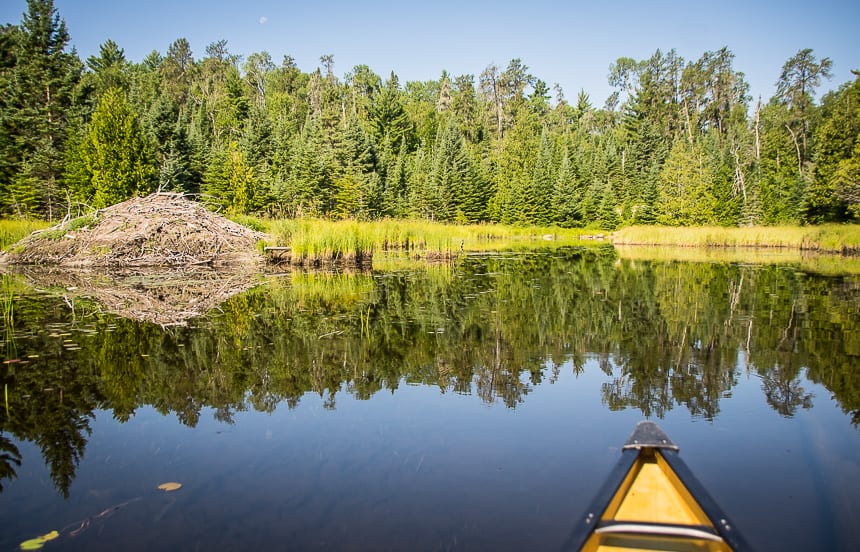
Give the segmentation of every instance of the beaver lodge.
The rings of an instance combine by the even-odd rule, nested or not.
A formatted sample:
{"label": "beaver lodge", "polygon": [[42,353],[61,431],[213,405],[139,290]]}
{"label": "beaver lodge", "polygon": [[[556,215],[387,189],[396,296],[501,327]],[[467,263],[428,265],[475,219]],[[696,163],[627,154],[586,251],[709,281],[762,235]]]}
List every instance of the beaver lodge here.
{"label": "beaver lodge", "polygon": [[137,197],[98,211],[93,214],[65,221],[51,228],[35,232],[20,241],[0,257],[0,261],[12,264],[34,264],[70,267],[102,267],[119,268],[128,267],[231,266],[262,263],[265,258],[256,245],[268,236],[242,226],[208,210],[203,205],[175,193],[155,193],[145,197]]}

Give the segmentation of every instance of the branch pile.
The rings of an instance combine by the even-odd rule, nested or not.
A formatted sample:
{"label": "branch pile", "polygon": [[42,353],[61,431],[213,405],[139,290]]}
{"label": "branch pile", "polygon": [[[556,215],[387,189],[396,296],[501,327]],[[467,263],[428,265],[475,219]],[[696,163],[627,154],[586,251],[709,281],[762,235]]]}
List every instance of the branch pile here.
{"label": "branch pile", "polygon": [[35,232],[17,243],[4,256],[4,262],[19,264],[42,264],[75,267],[172,267],[201,265],[224,266],[264,262],[264,257],[257,249],[257,242],[267,235],[246,228],[208,210],[201,204],[174,193],[157,193],[144,197],[137,197],[99,211],[82,227],[80,219],[74,219],[48,229]]}

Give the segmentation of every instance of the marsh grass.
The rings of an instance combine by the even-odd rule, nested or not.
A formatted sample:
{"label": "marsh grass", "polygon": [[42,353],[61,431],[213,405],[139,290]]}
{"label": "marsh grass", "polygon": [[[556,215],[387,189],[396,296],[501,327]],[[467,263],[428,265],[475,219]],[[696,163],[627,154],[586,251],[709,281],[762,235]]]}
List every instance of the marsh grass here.
{"label": "marsh grass", "polygon": [[860,275],[860,257],[847,257],[836,254],[807,251],[791,248],[740,248],[656,246],[615,245],[619,258],[636,262],[641,261],[699,263],[772,265],[792,266],[803,272],[832,276],[841,275]]}
{"label": "marsh grass", "polygon": [[454,225],[415,220],[398,220],[390,219],[368,222],[350,220],[334,221],[315,219],[289,219],[262,222],[266,232],[273,236],[274,245],[291,247],[292,264],[317,264],[328,261],[362,264],[372,258],[375,253],[398,252],[421,258],[447,258],[462,252],[473,252],[528,247],[543,247],[550,245],[580,244],[581,230],[530,227],[522,228],[498,225]]}
{"label": "marsh grass", "polygon": [[49,227],[50,223],[38,220],[16,219],[4,219],[0,221],[0,249],[5,250],[9,247],[28,235],[37,230],[42,230]]}
{"label": "marsh grass", "polygon": [[860,254],[860,225],[823,225],[806,227],[790,226],[731,228],[721,227],[687,227],[631,226],[617,231],[612,238],[615,245],[658,245],[686,247],[773,248],[786,248],[847,254]]}

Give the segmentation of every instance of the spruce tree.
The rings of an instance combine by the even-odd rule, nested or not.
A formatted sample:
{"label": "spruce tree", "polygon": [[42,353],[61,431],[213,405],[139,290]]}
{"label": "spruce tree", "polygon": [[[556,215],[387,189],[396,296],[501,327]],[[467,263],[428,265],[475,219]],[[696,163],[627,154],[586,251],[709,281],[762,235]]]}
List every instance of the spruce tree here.
{"label": "spruce tree", "polygon": [[66,52],[69,36],[65,23],[60,17],[51,0],[28,0],[28,7],[17,30],[7,27],[3,30],[3,55],[7,67],[14,56],[14,65],[5,69],[3,81],[4,109],[0,110],[0,134],[8,137],[0,143],[2,162],[0,168],[0,208],[3,212],[25,214],[38,213],[51,219],[63,213],[64,198],[62,179],[65,145],[74,88],[80,78],[82,66],[74,51]]}
{"label": "spruce tree", "polygon": [[187,133],[191,126],[170,97],[163,93],[154,103],[145,120],[151,145],[151,149],[154,153],[157,170],[157,188],[162,190],[189,193],[197,193],[202,177],[192,166],[193,150]]}
{"label": "spruce tree", "polygon": [[551,224],[553,218],[552,213],[552,204],[554,177],[557,172],[553,162],[553,154],[548,132],[545,128],[541,135],[539,149],[530,185],[525,196],[525,206],[526,220],[530,223],[545,226]]}
{"label": "spruce tree", "polygon": [[92,73],[86,73],[94,83],[96,100],[104,93],[111,88],[120,88],[127,92],[129,87],[128,64],[124,51],[114,40],[108,40],[99,46],[99,56],[91,56],[87,58],[86,65]]}
{"label": "spruce tree", "polygon": [[408,181],[406,144],[403,143],[393,163],[386,168],[382,199],[379,215],[385,217],[395,217],[406,216],[407,212],[407,185]]}
{"label": "spruce tree", "polygon": [[410,146],[412,126],[406,113],[400,98],[399,81],[393,71],[379,93],[375,97],[370,105],[369,116],[374,138],[379,143],[386,141],[390,142],[394,150],[398,150],[401,144],[405,142],[408,148]]}
{"label": "spruce tree", "polygon": [[563,227],[579,227],[583,225],[582,204],[582,187],[567,148],[562,153],[560,166],[554,184],[551,197],[552,205],[553,222]]}
{"label": "spruce tree", "polygon": [[599,205],[597,211],[597,217],[596,222],[599,228],[606,230],[614,230],[618,225],[620,220],[616,210],[617,206],[616,197],[612,185],[607,181],[603,187]]}

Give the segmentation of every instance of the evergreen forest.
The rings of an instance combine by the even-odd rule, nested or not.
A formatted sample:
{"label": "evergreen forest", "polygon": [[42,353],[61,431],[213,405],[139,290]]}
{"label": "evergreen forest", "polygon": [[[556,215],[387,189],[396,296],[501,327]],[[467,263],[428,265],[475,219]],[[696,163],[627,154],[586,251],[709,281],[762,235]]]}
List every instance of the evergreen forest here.
{"label": "evergreen forest", "polygon": [[489,222],[612,229],[629,224],[746,226],[860,221],[860,74],[816,100],[817,91],[831,75],[832,61],[804,48],[784,62],[773,98],[753,98],[728,46],[687,61],[674,50],[656,50],[649,59],[618,58],[607,70],[614,91],[601,107],[583,91],[570,98],[531,72],[523,60],[511,59],[506,66],[489,65],[479,75],[442,73],[436,80],[401,82],[396,74],[378,75],[364,64],[338,75],[333,55],[321,55],[318,69],[303,73],[289,54],[278,60],[266,51],[239,55],[222,39],[195,53],[183,37],[137,62],[127,59],[121,45],[106,39],[98,54],[82,60],[70,45],[70,31],[51,0],[30,0],[19,24],[0,26],[0,216],[56,219],[159,190],[193,194],[223,212],[287,218],[304,216],[363,219],[405,217],[464,223]]}

